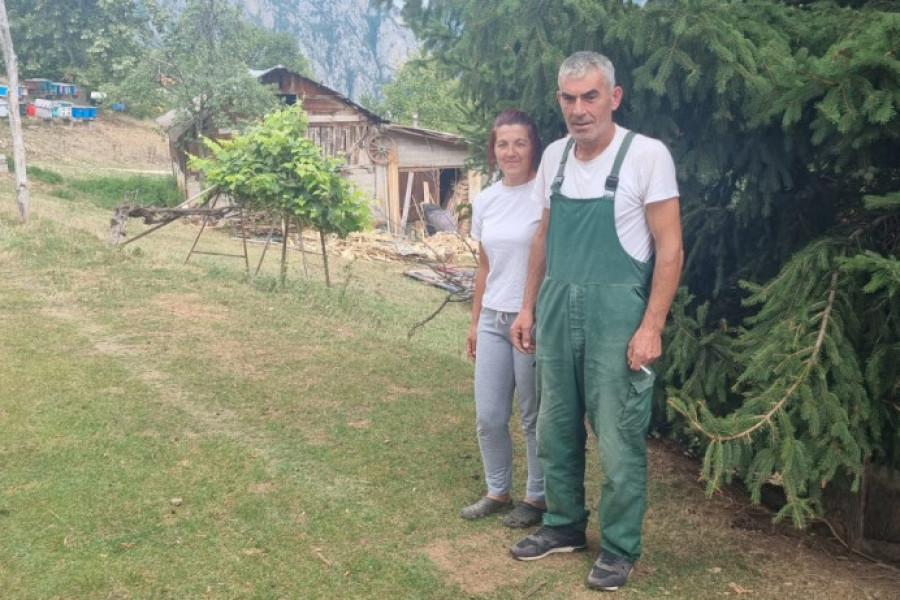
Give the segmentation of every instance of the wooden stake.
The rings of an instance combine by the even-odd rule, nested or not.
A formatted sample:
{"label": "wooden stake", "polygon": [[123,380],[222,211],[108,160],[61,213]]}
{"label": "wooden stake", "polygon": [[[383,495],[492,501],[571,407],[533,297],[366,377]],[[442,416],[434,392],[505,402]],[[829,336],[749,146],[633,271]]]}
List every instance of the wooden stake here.
{"label": "wooden stake", "polygon": [[250,271],[248,250],[247,243],[247,238],[245,218],[245,213],[242,205],[239,205],[239,213],[241,221],[241,230],[246,273],[247,271],[248,275]]}
{"label": "wooden stake", "polygon": [[281,288],[285,287],[287,269],[286,256],[288,236],[288,226],[289,222],[288,217],[282,215],[282,244],[281,265],[280,270]]}
{"label": "wooden stake", "polygon": [[261,254],[258,264],[254,273],[254,275],[258,275],[259,272],[264,259],[268,248],[271,242],[277,222],[277,216],[272,222],[267,239]]}
{"label": "wooden stake", "polygon": [[325,273],[326,287],[330,287],[330,280],[329,267],[326,249],[325,240],[325,234],[320,229],[319,233],[322,253]]}
{"label": "wooden stake", "polygon": [[[185,259],[183,264],[187,264],[196,247],[199,240],[209,220],[209,215],[205,216],[201,227],[197,234],[193,243]],[[214,208],[218,200],[218,195],[211,202],[210,208]]]}

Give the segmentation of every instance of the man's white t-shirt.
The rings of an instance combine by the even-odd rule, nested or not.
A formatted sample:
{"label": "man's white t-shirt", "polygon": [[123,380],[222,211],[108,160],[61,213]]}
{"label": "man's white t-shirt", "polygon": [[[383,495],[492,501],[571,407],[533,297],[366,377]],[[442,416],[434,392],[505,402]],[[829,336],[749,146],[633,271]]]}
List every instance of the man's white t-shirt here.
{"label": "man's white t-shirt", "polygon": [[[633,139],[620,170],[615,200],[615,217],[616,229],[621,245],[628,254],[640,262],[647,262],[653,256],[653,239],[646,220],[645,205],[679,196],[674,163],[670,153],[661,141],[638,134]],[[582,161],[576,158],[573,146],[567,159],[561,193],[569,198],[598,198],[605,195],[605,184],[621,144],[628,130],[617,125],[612,143],[600,155],[589,161]],[[557,173],[568,138],[564,138],[551,143],[544,152],[535,182],[532,201],[541,207],[550,208],[550,188]]]}
{"label": "man's white t-shirt", "polygon": [[532,201],[534,181],[517,186],[506,186],[500,181],[483,190],[473,203],[471,236],[480,242],[487,254],[489,270],[481,306],[500,312],[518,312],[521,308],[525,285],[531,240],[540,221],[544,209]]}

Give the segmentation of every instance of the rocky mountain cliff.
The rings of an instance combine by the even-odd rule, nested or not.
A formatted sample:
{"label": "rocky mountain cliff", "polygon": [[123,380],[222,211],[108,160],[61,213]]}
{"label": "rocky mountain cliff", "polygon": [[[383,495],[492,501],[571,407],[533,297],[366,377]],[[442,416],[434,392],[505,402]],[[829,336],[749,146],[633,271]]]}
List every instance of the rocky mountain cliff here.
{"label": "rocky mountain cliff", "polygon": [[[417,43],[411,31],[405,27],[396,12],[388,12],[371,8],[369,0],[233,0],[238,4],[244,6],[247,14],[254,20],[271,29],[294,33],[298,39],[301,51],[310,61],[315,79],[357,101],[365,96],[380,97],[380,85],[392,79],[394,73],[417,47]],[[158,0],[163,4],[178,8],[184,4],[184,0]]]}

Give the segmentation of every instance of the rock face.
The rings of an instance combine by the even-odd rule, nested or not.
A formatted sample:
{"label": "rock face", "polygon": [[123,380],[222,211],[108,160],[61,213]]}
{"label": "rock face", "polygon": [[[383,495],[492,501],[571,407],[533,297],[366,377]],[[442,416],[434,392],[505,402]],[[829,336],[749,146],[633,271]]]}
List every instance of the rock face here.
{"label": "rock face", "polygon": [[394,73],[417,47],[415,38],[396,13],[371,8],[369,0],[236,0],[237,4],[242,4],[251,18],[271,29],[292,32],[298,38],[301,50],[311,63],[314,78],[358,102],[365,96],[379,97],[381,84],[391,79]]}

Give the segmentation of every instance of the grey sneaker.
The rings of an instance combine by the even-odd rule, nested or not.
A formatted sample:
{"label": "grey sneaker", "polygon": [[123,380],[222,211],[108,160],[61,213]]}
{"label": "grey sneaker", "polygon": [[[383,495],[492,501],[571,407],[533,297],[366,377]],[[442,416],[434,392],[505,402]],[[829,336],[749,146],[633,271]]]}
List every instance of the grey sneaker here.
{"label": "grey sneaker", "polygon": [[589,588],[607,591],[614,591],[626,583],[635,563],[606,551],[602,550],[586,580],[586,584]]}
{"label": "grey sneaker", "polygon": [[486,495],[474,503],[463,508],[460,513],[461,517],[467,519],[477,519],[496,514],[510,511],[514,507],[511,501],[502,502],[491,498]]}
{"label": "grey sneaker", "polygon": [[511,547],[510,552],[514,558],[525,561],[536,560],[553,553],[561,553],[578,551],[586,548],[586,537],[584,532],[574,527],[568,526],[543,526],[534,533],[524,538]]}
{"label": "grey sneaker", "polygon": [[526,528],[541,524],[543,514],[546,512],[546,508],[539,508],[527,502],[519,502],[516,506],[510,513],[506,515],[502,521],[503,525],[512,528]]}

